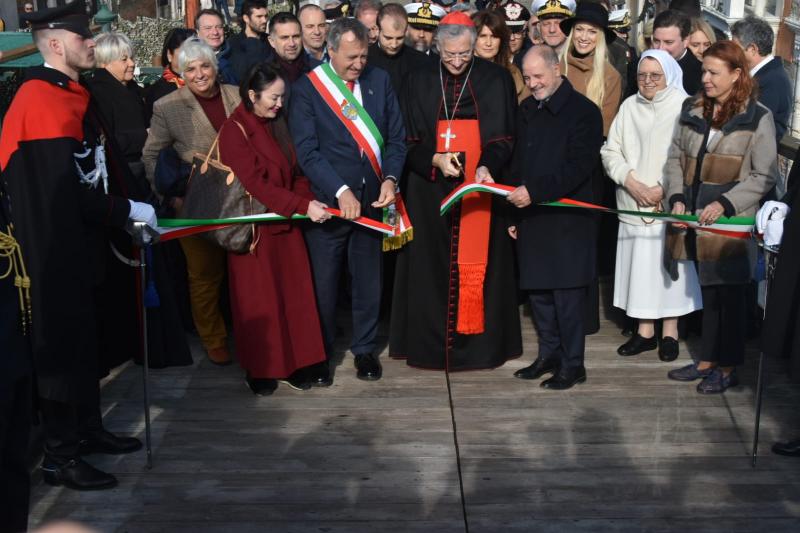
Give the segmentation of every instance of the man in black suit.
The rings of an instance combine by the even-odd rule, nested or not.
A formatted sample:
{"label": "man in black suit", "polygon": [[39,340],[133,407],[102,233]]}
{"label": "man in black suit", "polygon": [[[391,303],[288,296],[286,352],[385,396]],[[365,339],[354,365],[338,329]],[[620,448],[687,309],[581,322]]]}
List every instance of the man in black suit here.
{"label": "man in black suit", "polygon": [[562,390],[587,380],[584,365],[585,334],[584,317],[588,287],[595,277],[596,235],[596,217],[591,211],[536,205],[564,197],[587,202],[593,201],[592,182],[600,168],[599,150],[603,142],[602,116],[596,105],[575,90],[567,79],[562,76],[558,58],[552,48],[539,44],[528,51],[523,61],[523,77],[533,96],[522,103],[517,115],[516,142],[511,175],[518,186],[507,198],[518,209],[516,225],[508,230],[517,241],[520,289],[528,292],[538,336],[538,356],[532,365],[516,372],[515,377],[534,380],[549,372],[555,374],[540,384],[545,388]]}
{"label": "man in black suit", "polygon": [[749,16],[734,23],[731,29],[733,40],[743,48],[751,75],[758,82],[758,101],[772,112],[778,141],[782,138],[788,127],[793,105],[793,95],[791,82],[783,66],[781,58],[773,56],[774,32],[766,21],[754,16]]}
{"label": "man in black suit", "polygon": [[683,12],[670,9],[657,15],[654,21],[652,42],[653,48],[667,51],[679,64],[683,73],[683,85],[685,90],[690,96],[696,94],[702,87],[702,63],[687,49],[691,30],[691,22],[688,16]]}

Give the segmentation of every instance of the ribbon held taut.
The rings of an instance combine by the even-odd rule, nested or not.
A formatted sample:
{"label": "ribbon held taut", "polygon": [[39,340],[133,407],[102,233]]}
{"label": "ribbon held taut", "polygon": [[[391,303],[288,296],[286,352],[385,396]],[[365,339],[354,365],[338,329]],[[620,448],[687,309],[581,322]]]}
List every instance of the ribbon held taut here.
{"label": "ribbon held taut", "polygon": [[[665,222],[684,224],[698,231],[704,231],[735,238],[751,239],[755,219],[751,217],[720,217],[714,224],[703,225],[698,222],[698,216],[688,214],[680,215],[667,213],[647,212],[613,209],[598,205],[566,198],[562,198],[556,201],[536,204],[543,206],[588,209],[610,214],[623,214],[651,218],[656,218]],[[464,196],[471,193],[480,192],[493,194],[506,197],[517,187],[499,184],[474,183],[472,184],[465,184],[453,190],[440,204],[440,214],[444,215]]]}

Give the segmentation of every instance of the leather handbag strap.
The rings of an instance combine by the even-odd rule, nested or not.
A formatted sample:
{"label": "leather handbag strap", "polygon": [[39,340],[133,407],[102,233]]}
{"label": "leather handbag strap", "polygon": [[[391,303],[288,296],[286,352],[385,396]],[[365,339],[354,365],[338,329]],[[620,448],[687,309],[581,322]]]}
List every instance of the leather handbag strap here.
{"label": "leather handbag strap", "polygon": [[[211,159],[213,154],[215,161],[220,162],[221,160],[219,149],[219,138],[221,133],[221,129],[217,134],[204,160],[206,166]],[[231,119],[239,128],[246,140],[247,139],[247,135],[244,128],[242,124],[235,120]]]}

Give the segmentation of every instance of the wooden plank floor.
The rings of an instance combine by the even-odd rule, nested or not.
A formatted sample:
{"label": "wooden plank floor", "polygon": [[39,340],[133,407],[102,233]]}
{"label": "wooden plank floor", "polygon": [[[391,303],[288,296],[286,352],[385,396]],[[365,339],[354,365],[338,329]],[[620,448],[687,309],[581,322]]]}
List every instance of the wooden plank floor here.
{"label": "wooden plank floor", "polygon": [[[334,387],[298,393],[283,385],[272,397],[256,398],[245,388],[242,371],[236,365],[220,369],[204,360],[195,345],[195,366],[152,371],[154,469],[146,472],[143,453],[119,457],[92,456],[89,461],[119,476],[118,489],[87,494],[48,486],[35,478],[31,526],[56,518],[73,518],[108,532],[448,532],[465,532],[451,417],[444,373],[410,369],[402,362],[383,357],[384,379],[374,384],[355,379],[350,355],[337,370]],[[666,371],[687,361],[694,346],[681,343],[681,358],[673,364],[659,362],[654,352],[624,359],[616,355],[619,328],[607,319],[587,344],[588,383],[566,392],[550,392],[510,376],[536,356],[535,335],[528,316],[523,316],[526,355],[497,369],[453,374],[452,384],[469,530],[473,532],[526,531],[800,531],[800,460],[774,456],[767,450],[774,439],[800,435],[800,388],[788,383],[778,363],[771,361],[762,424],[762,450],[757,469],[750,468],[756,354],[752,346],[741,374],[743,385],[721,396],[700,397],[692,385],[667,381]],[[106,426],[113,431],[143,435],[140,368],[129,365],[105,384],[103,395]]]}

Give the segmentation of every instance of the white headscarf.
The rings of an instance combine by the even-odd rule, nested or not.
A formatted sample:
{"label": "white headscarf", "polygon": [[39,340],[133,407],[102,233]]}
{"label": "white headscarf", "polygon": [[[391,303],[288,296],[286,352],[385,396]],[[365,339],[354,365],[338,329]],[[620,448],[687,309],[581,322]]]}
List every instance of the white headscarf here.
{"label": "white headscarf", "polygon": [[[642,53],[637,68],[641,65],[642,60],[649,57],[654,59],[659,62],[665,75],[667,87],[671,87],[688,96],[683,87],[683,73],[681,67],[673,57],[667,51],[656,49],[648,49]],[[690,51],[686,53],[692,53]]]}

